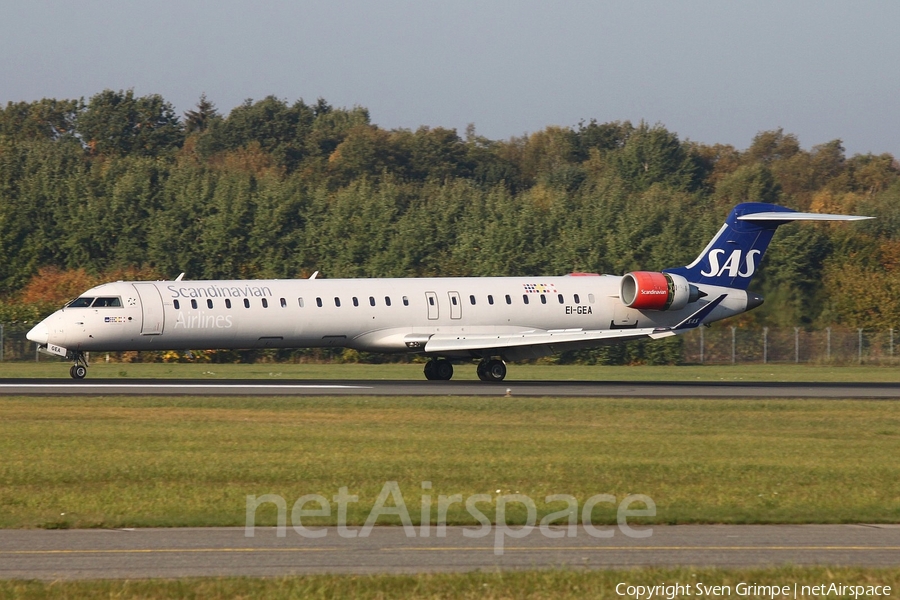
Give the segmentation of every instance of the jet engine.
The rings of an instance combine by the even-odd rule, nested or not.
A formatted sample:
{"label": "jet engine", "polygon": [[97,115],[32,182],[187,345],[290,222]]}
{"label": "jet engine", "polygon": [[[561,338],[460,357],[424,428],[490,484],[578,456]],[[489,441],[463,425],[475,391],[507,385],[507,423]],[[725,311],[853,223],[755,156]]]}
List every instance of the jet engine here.
{"label": "jet engine", "polygon": [[620,297],[626,306],[641,310],[673,311],[682,309],[688,304],[696,301],[706,295],[682,276],[675,274],[659,272],[637,271],[626,274],[621,280]]}

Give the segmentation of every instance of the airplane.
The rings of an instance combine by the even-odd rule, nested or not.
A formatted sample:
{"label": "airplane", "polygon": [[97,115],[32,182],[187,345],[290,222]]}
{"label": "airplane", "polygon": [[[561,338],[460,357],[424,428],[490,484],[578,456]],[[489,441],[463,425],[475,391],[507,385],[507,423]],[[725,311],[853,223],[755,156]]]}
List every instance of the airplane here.
{"label": "airplane", "polygon": [[500,382],[507,376],[506,363],[638,339],[658,339],[681,334],[699,326],[737,315],[762,305],[764,298],[747,290],[777,227],[796,221],[853,221],[871,217],[798,212],[775,204],[745,203],[735,206],[726,221],[698,257],[688,265],[657,271],[633,271],[622,276],[577,273],[561,276],[421,278],[304,279],[274,280],[182,280],[183,274],[173,281],[119,281],[95,286],[33,327],[26,336],[45,352],[71,360],[70,377],[83,380],[88,370],[87,352],[205,349],[344,347],[370,352],[425,354],[429,359],[423,370],[428,380],[451,380],[454,362],[479,360],[476,371],[481,381]]}

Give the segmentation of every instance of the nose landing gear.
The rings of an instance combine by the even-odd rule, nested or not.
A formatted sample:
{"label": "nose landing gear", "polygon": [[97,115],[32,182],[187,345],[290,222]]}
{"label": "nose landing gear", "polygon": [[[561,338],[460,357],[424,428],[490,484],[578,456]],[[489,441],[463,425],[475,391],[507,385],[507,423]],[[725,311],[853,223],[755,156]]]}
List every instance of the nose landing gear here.
{"label": "nose landing gear", "polygon": [[86,377],[88,364],[84,352],[75,352],[75,363],[71,367],[69,371],[70,375],[73,379],[83,379]]}

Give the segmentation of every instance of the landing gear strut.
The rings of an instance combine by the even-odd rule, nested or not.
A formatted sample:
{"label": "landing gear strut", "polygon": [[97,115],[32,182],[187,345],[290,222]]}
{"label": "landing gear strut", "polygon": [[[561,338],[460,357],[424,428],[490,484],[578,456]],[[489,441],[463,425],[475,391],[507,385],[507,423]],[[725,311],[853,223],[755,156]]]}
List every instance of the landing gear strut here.
{"label": "landing gear strut", "polygon": [[425,375],[428,380],[442,380],[446,381],[451,379],[453,374],[453,367],[449,360],[443,359],[432,359],[425,365],[424,372]]}
{"label": "landing gear strut", "polygon": [[84,352],[75,352],[75,363],[71,367],[69,372],[71,377],[74,379],[83,379],[86,377],[88,364]]}
{"label": "landing gear strut", "polygon": [[480,361],[477,367],[477,373],[479,380],[487,382],[499,382],[503,381],[507,373],[507,369],[502,360],[485,358]]}

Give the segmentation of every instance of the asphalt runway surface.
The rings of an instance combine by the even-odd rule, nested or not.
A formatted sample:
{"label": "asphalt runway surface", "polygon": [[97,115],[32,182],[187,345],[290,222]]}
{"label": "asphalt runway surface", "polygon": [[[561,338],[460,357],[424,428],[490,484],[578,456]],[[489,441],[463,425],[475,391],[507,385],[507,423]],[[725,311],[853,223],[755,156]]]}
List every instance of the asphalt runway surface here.
{"label": "asphalt runway surface", "polygon": [[[332,527],[320,529],[326,536],[316,539],[303,538],[288,525],[285,537],[277,537],[275,528],[256,528],[253,537],[246,537],[245,528],[204,528],[100,530],[0,530],[0,579],[172,578],[198,576],[279,576],[321,573],[402,573],[487,571],[544,568],[628,568],[646,566],[700,566],[737,567],[795,565],[899,566],[900,562],[900,525],[685,525],[653,527],[650,537],[632,538],[613,527],[598,527],[594,530],[613,534],[608,538],[595,537],[579,526],[574,537],[549,537],[536,528],[520,539],[503,536],[502,553],[497,553],[495,530],[477,539],[463,534],[480,528],[447,527],[446,537],[436,538],[436,527],[432,526],[428,536],[407,537],[403,527],[375,527],[368,537],[344,538]],[[553,527],[552,532],[563,536],[565,529]]]}
{"label": "asphalt runway surface", "polygon": [[548,396],[597,397],[693,398],[810,398],[843,399],[900,399],[900,383],[830,383],[732,382],[570,381],[506,381],[498,384],[474,381],[348,380],[268,380],[90,379],[80,380],[58,379],[24,379],[0,379],[0,395],[38,395],[67,396],[90,395],[184,395],[207,396],[250,395],[285,395],[308,396],[318,395],[415,396],[503,396],[544,397]]}

